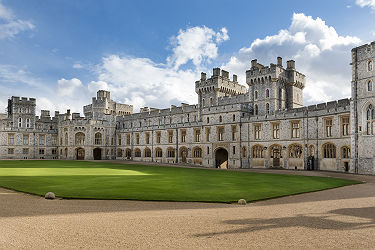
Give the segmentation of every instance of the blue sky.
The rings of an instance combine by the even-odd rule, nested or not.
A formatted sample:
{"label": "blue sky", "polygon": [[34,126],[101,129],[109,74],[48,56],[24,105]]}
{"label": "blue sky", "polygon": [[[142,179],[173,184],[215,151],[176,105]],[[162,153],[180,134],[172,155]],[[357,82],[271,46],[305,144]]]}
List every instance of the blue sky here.
{"label": "blue sky", "polygon": [[38,109],[59,110],[63,112],[68,108],[82,113],[82,105],[89,103],[91,98],[99,88],[111,90],[113,99],[135,105],[135,112],[142,106],[165,107],[182,102],[197,103],[194,91],[194,81],[198,79],[201,70],[211,73],[212,67],[219,66],[239,75],[240,83],[245,84],[244,74],[253,58],[264,64],[274,63],[278,54],[285,59],[296,59],[297,70],[307,75],[307,80],[304,101],[306,105],[350,96],[350,48],[375,40],[375,0],[285,1],[137,1],[47,0],[0,0],[0,112],[5,109],[7,98],[13,95],[37,97]]}

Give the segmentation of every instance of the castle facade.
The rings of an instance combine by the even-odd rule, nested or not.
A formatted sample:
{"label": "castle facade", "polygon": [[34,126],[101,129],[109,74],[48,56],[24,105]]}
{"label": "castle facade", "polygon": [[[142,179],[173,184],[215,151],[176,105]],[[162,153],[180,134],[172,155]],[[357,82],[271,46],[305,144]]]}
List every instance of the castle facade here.
{"label": "castle facade", "polygon": [[375,174],[375,91],[374,87],[375,75],[374,63],[375,57],[375,42],[352,49],[352,98],[303,107],[303,90],[305,86],[305,75],[297,71],[293,60],[287,61],[285,69],[281,58],[277,57],[277,63],[264,66],[253,60],[250,69],[246,71],[246,81],[248,88],[238,83],[236,74],[231,77],[227,71],[215,68],[209,79],[205,73],[201,73],[201,79],[195,82],[195,89],[198,96],[198,104],[194,105],[183,104],[165,109],[142,108],[139,113],[134,113],[131,105],[121,104],[111,100],[109,91],[99,90],[91,104],[83,107],[84,118],[80,114],[67,111],[64,115],[56,112],[52,118],[49,111],[41,111],[40,117],[35,116],[36,99],[30,98],[10,97],[6,114],[0,114],[0,159],[44,159],[99,160],[112,159],[196,165],[212,168],[276,168],[336,171],[369,174]]}

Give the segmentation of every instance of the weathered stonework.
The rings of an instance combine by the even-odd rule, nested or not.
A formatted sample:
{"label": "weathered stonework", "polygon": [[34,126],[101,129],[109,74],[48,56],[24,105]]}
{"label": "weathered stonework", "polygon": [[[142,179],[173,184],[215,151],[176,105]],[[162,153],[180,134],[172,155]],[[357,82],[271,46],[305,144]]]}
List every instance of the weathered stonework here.
{"label": "weathered stonework", "polygon": [[[92,99],[92,103],[83,107],[84,117],[80,117],[79,113],[70,113],[60,114],[56,111],[54,118],[50,117],[49,111],[42,111],[40,118],[35,116],[36,99],[12,97],[8,103],[8,114],[0,114],[0,158],[5,159],[114,159],[198,165],[213,168],[265,168],[310,169],[375,174],[375,138],[375,116],[368,121],[367,114],[369,107],[375,107],[375,90],[368,90],[368,82],[375,77],[375,69],[369,69],[369,63],[375,58],[375,43],[352,49],[353,62],[352,99],[346,99],[309,106],[303,106],[302,93],[305,83],[305,76],[297,71],[293,60],[287,61],[287,68],[283,67],[282,59],[277,57],[277,63],[266,67],[253,60],[250,68],[246,73],[246,80],[249,90],[238,83],[236,74],[230,79],[228,71],[215,68],[211,77],[207,78],[206,72],[201,74],[201,79],[195,82],[195,89],[198,96],[198,104],[194,105],[183,104],[178,107],[173,105],[168,109],[142,108],[139,113],[134,113],[131,105],[117,103],[111,100],[109,91],[98,91],[97,97]],[[374,130],[368,133],[367,124],[373,122]]]}

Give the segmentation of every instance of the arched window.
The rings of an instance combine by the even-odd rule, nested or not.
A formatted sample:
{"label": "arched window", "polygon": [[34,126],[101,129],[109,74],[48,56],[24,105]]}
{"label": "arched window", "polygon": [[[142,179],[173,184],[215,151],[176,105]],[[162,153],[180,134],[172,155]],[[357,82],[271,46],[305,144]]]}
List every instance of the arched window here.
{"label": "arched window", "polygon": [[367,122],[367,128],[366,130],[368,135],[374,135],[375,133],[375,110],[373,105],[371,104],[368,106],[366,118]]}
{"label": "arched window", "polygon": [[334,144],[330,143],[327,143],[323,145],[323,158],[336,158],[336,146]]}
{"label": "arched window", "polygon": [[269,105],[269,103],[266,103],[266,114],[269,114],[270,110]]}
{"label": "arched window", "polygon": [[85,143],[85,134],[81,132],[79,132],[75,134],[75,144],[78,145],[84,145]]}
{"label": "arched window", "polygon": [[175,156],[175,149],[173,148],[168,148],[167,151],[167,157],[170,158],[174,158]]}
{"label": "arched window", "polygon": [[255,104],[254,109],[254,115],[258,115],[258,106],[259,105]]}
{"label": "arched window", "polygon": [[162,149],[160,148],[156,148],[155,151],[155,157],[160,158],[162,157]]}
{"label": "arched window", "polygon": [[264,150],[263,146],[259,145],[256,145],[252,147],[252,158],[264,158]]}
{"label": "arched window", "polygon": [[373,89],[373,85],[371,80],[370,79],[367,83],[367,89],[368,91],[372,91]]}
{"label": "arched window", "polygon": [[129,148],[125,150],[125,156],[128,160],[129,159],[131,158],[131,151]]}
{"label": "arched window", "polygon": [[266,98],[269,98],[269,93],[270,93],[268,88],[267,90],[266,88]]}
{"label": "arched window", "polygon": [[341,148],[341,155],[343,159],[349,159],[350,157],[350,147],[345,146]]}
{"label": "arched window", "polygon": [[122,157],[122,149],[117,149],[117,157]]}
{"label": "arched window", "polygon": [[98,132],[97,132],[94,137],[94,144],[97,145],[101,145],[102,143],[102,134]]}
{"label": "arched window", "polygon": [[198,147],[194,149],[193,152],[193,157],[196,158],[201,158],[202,156],[202,149]]}
{"label": "arched window", "polygon": [[255,91],[254,95],[254,99],[257,100],[258,98],[258,91]]}
{"label": "arched window", "polygon": [[144,153],[144,157],[151,157],[151,150],[149,148],[145,148]]}
{"label": "arched window", "polygon": [[138,148],[137,147],[134,151],[134,156],[137,157],[141,157],[141,150]]}
{"label": "arched window", "polygon": [[303,150],[301,145],[299,144],[294,144],[290,145],[288,149],[289,157],[290,158],[302,158],[302,156]]}
{"label": "arched window", "polygon": [[368,63],[367,67],[368,65],[368,71],[372,71],[373,69],[373,64],[372,60],[369,60]]}

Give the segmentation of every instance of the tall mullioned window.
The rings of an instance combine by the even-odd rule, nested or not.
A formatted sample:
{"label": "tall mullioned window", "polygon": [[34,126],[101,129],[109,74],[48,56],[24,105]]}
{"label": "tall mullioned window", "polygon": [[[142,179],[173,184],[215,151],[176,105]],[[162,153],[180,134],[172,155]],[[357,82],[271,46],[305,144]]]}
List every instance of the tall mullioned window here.
{"label": "tall mullioned window", "polygon": [[100,133],[96,133],[94,139],[94,143],[95,145],[99,145],[102,144],[102,134]]}
{"label": "tall mullioned window", "polygon": [[252,147],[252,158],[264,158],[264,147],[260,145],[256,145]]}
{"label": "tall mullioned window", "polygon": [[367,135],[374,135],[375,133],[375,109],[373,105],[371,103],[368,107],[366,117],[367,122],[366,123],[366,129]]}
{"label": "tall mullioned window", "polygon": [[350,147],[344,146],[344,148],[343,146],[341,150],[342,158],[345,159],[349,159],[350,157]]}
{"label": "tall mullioned window", "polygon": [[160,144],[161,142],[161,132],[159,131],[160,132],[156,132],[156,143]]}
{"label": "tall mullioned window", "polygon": [[300,138],[300,123],[299,121],[295,121],[291,123],[292,131],[291,130],[292,138]]}
{"label": "tall mullioned window", "polygon": [[327,143],[323,145],[323,158],[336,158],[336,146],[334,144],[330,143]]}
{"label": "tall mullioned window", "polygon": [[206,141],[209,142],[210,140],[210,135],[211,129],[210,128],[206,128]]}
{"label": "tall mullioned window", "polygon": [[150,135],[151,134],[147,133],[146,133],[145,137],[146,135],[145,140],[146,144],[150,144]]}
{"label": "tall mullioned window", "polygon": [[14,145],[14,134],[8,134],[8,145]]}
{"label": "tall mullioned window", "polygon": [[181,142],[184,143],[186,142],[186,130],[181,130]]}
{"label": "tall mullioned window", "polygon": [[23,137],[23,145],[29,145],[29,135],[28,134],[24,134]]}
{"label": "tall mullioned window", "polygon": [[173,143],[173,131],[168,131],[168,141],[169,143]]}
{"label": "tall mullioned window", "polygon": [[261,124],[255,124],[254,127],[254,139],[256,140],[260,140],[261,138]]}
{"label": "tall mullioned window", "polygon": [[140,136],[138,132],[137,134],[136,132],[135,137],[136,142],[134,143],[139,144],[140,138]]}
{"label": "tall mullioned window", "polygon": [[342,136],[348,136],[350,132],[350,122],[349,117],[342,117],[341,120],[341,130]]}
{"label": "tall mullioned window", "polygon": [[224,127],[218,127],[218,141],[223,141],[224,139]]}
{"label": "tall mullioned window", "polygon": [[18,120],[18,127],[21,128],[22,126],[22,120],[21,116]]}
{"label": "tall mullioned window", "polygon": [[273,139],[280,139],[280,123],[273,123],[272,126]]}
{"label": "tall mullioned window", "polygon": [[45,135],[39,135],[39,145],[45,145]]}
{"label": "tall mullioned window", "polygon": [[198,130],[195,130],[195,142],[200,142],[200,137],[201,133],[200,129],[196,129]]}
{"label": "tall mullioned window", "polygon": [[333,135],[333,120],[331,119],[325,119],[325,133],[326,137],[332,137]]}
{"label": "tall mullioned window", "polygon": [[26,120],[26,128],[30,128],[30,120],[28,117]]}

